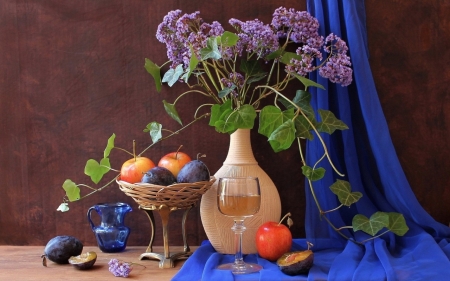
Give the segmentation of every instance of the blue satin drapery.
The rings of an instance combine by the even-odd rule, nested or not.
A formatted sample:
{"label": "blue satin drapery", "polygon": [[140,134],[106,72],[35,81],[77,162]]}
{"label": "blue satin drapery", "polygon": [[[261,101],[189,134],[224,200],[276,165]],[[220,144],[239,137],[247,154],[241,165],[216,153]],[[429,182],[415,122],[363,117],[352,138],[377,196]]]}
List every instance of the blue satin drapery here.
{"label": "blue satin drapery", "polygon": [[[314,244],[315,262],[308,275],[290,276],[285,275],[278,270],[275,264],[260,258],[256,255],[247,255],[244,260],[261,263],[264,268],[260,273],[241,276],[234,276],[228,272],[221,271],[214,269],[218,264],[232,261],[234,256],[217,254],[207,241],[191,256],[173,280],[268,280],[351,280],[362,281],[397,280],[413,281],[415,280],[450,280],[450,228],[435,221],[419,204],[403,172],[390,137],[389,130],[378,97],[368,61],[367,34],[365,24],[365,9],[363,0],[307,0],[308,11],[319,20],[321,27],[321,34],[335,33],[346,41],[349,48],[354,76],[354,81],[348,88],[329,83],[321,77],[311,77],[326,87],[327,91],[311,89],[314,107],[332,111],[349,126],[349,130],[323,136],[337,168],[352,185],[352,190],[363,193],[362,199],[350,208],[345,208],[328,216],[336,226],[351,225],[351,220],[357,212],[370,217],[375,211],[398,212],[404,215],[410,229],[406,235],[401,237],[388,233],[378,239],[367,242],[362,246],[345,240],[324,221],[319,219],[319,212],[306,185],[306,239],[294,239],[293,251],[306,247],[306,241],[310,241]],[[323,210],[334,209],[338,204],[336,196],[329,191],[329,187],[337,178],[329,164],[323,164],[327,172],[323,180],[315,182],[314,187]],[[307,143],[307,160],[310,164],[324,153],[321,144],[316,141]],[[345,234],[359,240],[363,240],[369,237],[361,232],[353,233],[348,230]]]}

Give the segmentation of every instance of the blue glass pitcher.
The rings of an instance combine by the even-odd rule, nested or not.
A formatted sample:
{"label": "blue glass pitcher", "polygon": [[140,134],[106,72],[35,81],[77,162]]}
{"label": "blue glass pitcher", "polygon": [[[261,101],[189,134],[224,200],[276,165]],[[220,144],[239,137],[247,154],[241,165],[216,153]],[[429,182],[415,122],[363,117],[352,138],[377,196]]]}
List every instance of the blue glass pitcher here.
{"label": "blue glass pitcher", "polygon": [[[132,210],[131,206],[125,203],[100,203],[89,208],[87,215],[88,220],[95,235],[97,240],[98,246],[102,252],[111,253],[123,251],[126,247],[126,244],[130,233],[130,229],[124,225],[124,218],[126,214]],[[94,209],[101,218],[101,222],[99,226],[95,226],[91,218],[91,213]]]}

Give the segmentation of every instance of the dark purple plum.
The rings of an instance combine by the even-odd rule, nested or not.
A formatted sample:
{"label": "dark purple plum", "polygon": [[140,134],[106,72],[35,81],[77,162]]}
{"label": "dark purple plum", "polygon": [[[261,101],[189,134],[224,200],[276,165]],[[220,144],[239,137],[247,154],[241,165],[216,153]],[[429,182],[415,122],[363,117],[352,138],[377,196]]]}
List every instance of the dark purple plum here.
{"label": "dark purple plum", "polygon": [[153,168],[146,172],[142,178],[141,182],[146,183],[157,185],[166,186],[170,185],[177,182],[175,181],[177,181],[174,175],[166,168],[157,166]]}
{"label": "dark purple plum", "polygon": [[182,183],[192,183],[202,181],[209,181],[210,179],[210,174],[209,170],[206,165],[202,161],[198,160],[193,160],[189,162],[180,170],[180,171],[177,177],[177,182]]}
{"label": "dark purple plum", "polygon": [[65,235],[63,236],[57,236],[51,239],[47,244],[44,250],[44,255],[42,256],[44,259],[44,264],[46,266],[45,259],[49,259],[53,262],[60,264],[67,264],[70,257],[77,256],[81,254],[83,249],[83,245],[81,241],[74,237]]}

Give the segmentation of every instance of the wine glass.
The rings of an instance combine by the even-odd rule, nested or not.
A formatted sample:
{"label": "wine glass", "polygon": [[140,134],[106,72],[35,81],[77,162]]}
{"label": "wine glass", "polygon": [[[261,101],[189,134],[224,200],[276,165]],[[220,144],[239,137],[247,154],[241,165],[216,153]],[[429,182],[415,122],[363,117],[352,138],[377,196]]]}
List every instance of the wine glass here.
{"label": "wine glass", "polygon": [[234,263],[223,264],[218,266],[218,269],[226,269],[231,270],[233,274],[243,274],[257,272],[261,270],[262,266],[251,263],[246,263],[243,261],[242,246],[242,238],[243,232],[247,229],[244,225],[244,219],[252,216],[259,211],[261,199],[260,194],[260,187],[258,177],[223,177],[219,178],[218,187],[217,205],[220,212],[226,216],[233,218],[234,222],[232,229],[235,235],[235,244],[236,250]]}

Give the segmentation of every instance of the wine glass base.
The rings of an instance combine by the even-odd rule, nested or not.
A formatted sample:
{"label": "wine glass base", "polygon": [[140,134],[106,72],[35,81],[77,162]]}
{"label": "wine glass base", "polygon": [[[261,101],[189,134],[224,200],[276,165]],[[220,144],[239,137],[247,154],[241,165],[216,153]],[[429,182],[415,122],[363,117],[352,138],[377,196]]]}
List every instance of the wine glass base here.
{"label": "wine glass base", "polygon": [[236,264],[234,263],[226,263],[228,264],[223,264],[218,266],[217,269],[226,270],[230,270],[234,274],[246,274],[258,272],[262,269],[262,266],[257,264],[251,263]]}

